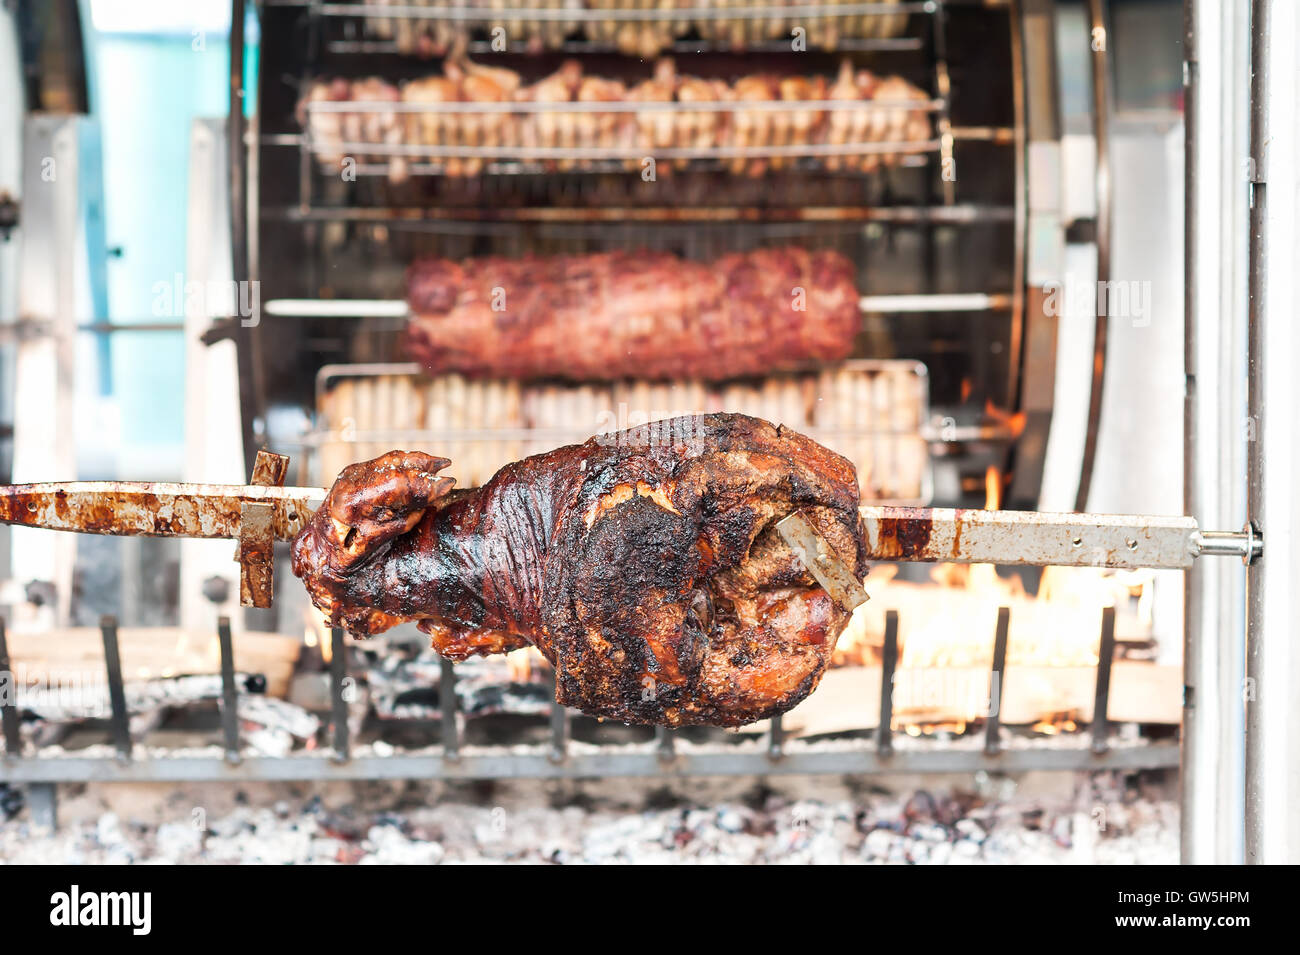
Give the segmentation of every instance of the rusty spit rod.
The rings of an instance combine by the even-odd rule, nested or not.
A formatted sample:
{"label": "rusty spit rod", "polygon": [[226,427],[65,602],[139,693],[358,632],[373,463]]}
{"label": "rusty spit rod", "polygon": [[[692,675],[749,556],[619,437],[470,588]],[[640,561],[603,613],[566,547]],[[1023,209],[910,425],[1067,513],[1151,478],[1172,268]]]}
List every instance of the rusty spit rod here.
{"label": "rusty spit rod", "polygon": [[[1262,539],[1252,527],[1240,532],[1201,531],[1194,518],[878,506],[863,506],[861,510],[870,560],[899,561],[1186,569],[1200,556],[1235,556],[1250,564],[1262,551]],[[271,484],[228,485],[114,481],[110,482],[61,482],[0,486],[0,523],[95,534],[230,539],[240,540],[241,602],[247,606],[268,607],[272,598],[271,540],[292,541],[325,497],[325,489]],[[847,611],[868,599],[861,584],[802,512],[779,521],[778,532],[802,556],[815,577]],[[283,480],[284,468],[270,469],[280,456],[259,452],[266,458],[254,480]]]}
{"label": "rusty spit rod", "polygon": [[247,504],[269,506],[269,531],[275,539],[291,541],[323,500],[326,492],[321,488],[184,483],[103,481],[99,482],[56,482],[0,486],[0,522],[56,530],[123,536],[149,536],[224,539],[240,539],[242,527],[241,509]]}
{"label": "rusty spit rod", "polygon": [[145,482],[61,482],[0,486],[0,522],[63,531],[124,536],[147,536],[238,540],[235,558],[240,566],[240,601],[243,606],[270,608],[274,591],[274,540],[292,541],[325,497],[324,489],[279,486],[287,470],[287,458],[259,450],[252,485]]}
{"label": "rusty spit rod", "polygon": [[1117,515],[881,506],[861,507],[870,559],[886,561],[972,563],[1049,566],[1086,566],[1122,569],[1151,568],[1186,569],[1202,556],[1235,556],[1250,564],[1262,551],[1262,537],[1250,527],[1240,532],[1202,531],[1193,517]]}

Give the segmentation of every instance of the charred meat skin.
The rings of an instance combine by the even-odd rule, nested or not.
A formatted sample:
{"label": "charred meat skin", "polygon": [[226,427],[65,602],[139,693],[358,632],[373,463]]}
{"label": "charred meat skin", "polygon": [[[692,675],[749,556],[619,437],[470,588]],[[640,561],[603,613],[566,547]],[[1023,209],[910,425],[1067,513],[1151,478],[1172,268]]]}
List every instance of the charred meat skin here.
{"label": "charred meat skin", "polygon": [[557,669],[557,700],[591,715],[637,723],[739,725],[783,713],[806,697],[819,681],[849,614],[834,603],[775,532],[774,523],[797,509],[804,512],[859,577],[867,573],[856,474],[851,463],[802,435],[745,415],[721,414],[670,419],[528,458],[504,468],[482,488],[450,492],[436,475],[444,460],[402,451],[345,470],[293,546],[293,568],[332,623],[365,635],[416,620],[439,652],[453,659],[535,645]]}

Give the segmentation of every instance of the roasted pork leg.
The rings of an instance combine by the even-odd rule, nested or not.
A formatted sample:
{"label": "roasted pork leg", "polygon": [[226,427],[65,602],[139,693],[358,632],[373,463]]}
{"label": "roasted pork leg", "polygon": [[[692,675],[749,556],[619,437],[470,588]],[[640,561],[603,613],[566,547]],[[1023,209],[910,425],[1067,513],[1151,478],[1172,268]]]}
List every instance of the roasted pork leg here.
{"label": "roasted pork leg", "polygon": [[557,670],[557,701],[594,716],[648,724],[736,726],[780,714],[804,699],[818,684],[849,615],[818,584],[773,526],[790,513],[801,510],[860,579],[867,571],[853,464],[801,434],[740,414],[675,417],[508,464],[480,489],[448,491],[448,479],[436,476],[447,461],[419,453],[397,452],[345,469],[292,547],[293,569],[332,624],[365,636],[411,620],[432,637],[433,647],[452,660],[535,645]]}

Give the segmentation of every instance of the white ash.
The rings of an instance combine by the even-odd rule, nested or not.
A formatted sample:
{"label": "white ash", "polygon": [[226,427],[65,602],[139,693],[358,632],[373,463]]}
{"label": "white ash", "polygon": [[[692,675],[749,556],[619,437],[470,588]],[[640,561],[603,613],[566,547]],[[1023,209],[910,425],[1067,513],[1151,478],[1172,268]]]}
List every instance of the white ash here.
{"label": "white ash", "polygon": [[[467,718],[504,713],[523,715],[546,715],[551,711],[553,696],[550,686],[540,680],[540,670],[530,682],[522,682],[513,678],[505,656],[466,659],[456,665],[455,693],[458,701],[458,713]],[[376,715],[382,719],[439,719],[442,708],[432,701],[441,685],[442,660],[433,650],[424,647],[413,657],[390,652],[365,671]]]}
{"label": "white ash", "polygon": [[675,792],[659,790],[646,809],[650,784],[611,780],[563,787],[568,804],[549,805],[562,790],[521,783],[497,786],[475,803],[462,802],[470,789],[438,784],[336,786],[309,796],[303,787],[267,787],[261,799],[240,805],[228,787],[189,786],[155,790],[165,794],[156,806],[127,800],[128,787],[88,787],[60,810],[66,823],[55,834],[36,833],[25,812],[0,825],[0,859],[8,862],[135,863],[407,864],[460,863],[883,863],[918,864],[1063,863],[1133,864],[1177,862],[1177,806],[1169,791],[1128,785],[1116,774],[1076,777],[1058,774],[1046,791],[1025,783],[1007,798],[983,797],[966,789],[916,789],[900,793],[862,792],[858,782],[806,778],[779,781],[780,789],[739,789],[738,781],[703,783]]}
{"label": "white ash", "polygon": [[[20,708],[47,722],[55,723],[107,718],[112,713],[108,686],[106,682],[67,686],[36,686],[23,688],[17,701]],[[128,714],[144,714],[167,708],[178,708],[206,701],[219,700],[222,694],[222,681],[220,675],[199,674],[126,682],[122,685]],[[255,685],[256,679],[248,673],[235,673],[236,687]]]}
{"label": "white ash", "polygon": [[237,700],[237,711],[241,725],[241,743],[244,749],[260,755],[281,757],[287,755],[294,749],[295,743],[314,739],[321,722],[304,709],[286,701],[262,696],[240,695]]}

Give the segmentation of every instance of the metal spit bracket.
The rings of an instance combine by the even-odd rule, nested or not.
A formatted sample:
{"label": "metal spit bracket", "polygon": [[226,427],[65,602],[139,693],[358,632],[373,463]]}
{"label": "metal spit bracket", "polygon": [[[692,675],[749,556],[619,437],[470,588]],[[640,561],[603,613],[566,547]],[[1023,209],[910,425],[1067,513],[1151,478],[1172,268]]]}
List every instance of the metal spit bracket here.
{"label": "metal spit bracket", "polygon": [[[240,565],[240,601],[242,606],[265,609],[272,606],[274,586],[274,506],[269,503],[242,501],[240,505],[240,526],[236,559]],[[250,483],[255,486],[282,487],[287,475],[289,460],[288,456],[258,450]]]}
{"label": "metal spit bracket", "polygon": [[870,598],[851,568],[838,557],[830,544],[802,512],[796,511],[777,523],[776,530],[785,542],[800,558],[815,579],[844,610],[851,611]]}

